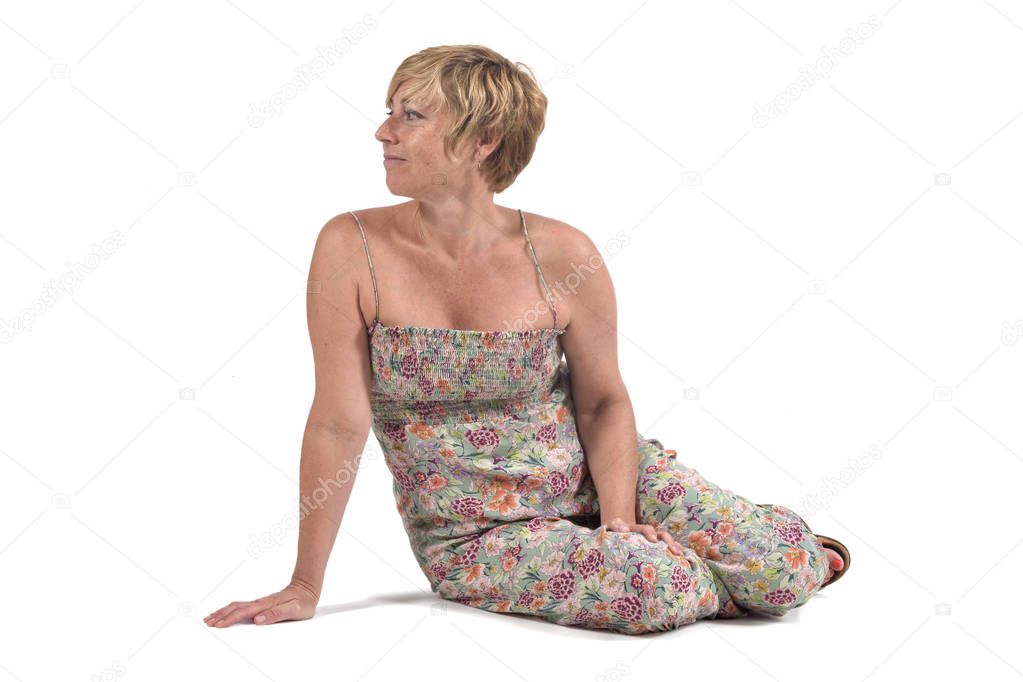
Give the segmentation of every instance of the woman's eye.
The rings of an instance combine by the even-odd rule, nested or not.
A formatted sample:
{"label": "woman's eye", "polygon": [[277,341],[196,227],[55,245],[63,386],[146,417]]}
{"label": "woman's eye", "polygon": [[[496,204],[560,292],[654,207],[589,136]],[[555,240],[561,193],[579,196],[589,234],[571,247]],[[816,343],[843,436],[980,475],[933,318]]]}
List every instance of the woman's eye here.
{"label": "woman's eye", "polygon": [[[412,110],[406,110],[405,113],[407,117],[410,113],[416,117],[422,117],[419,113]],[[389,118],[393,113],[393,111],[387,111],[386,113]]]}

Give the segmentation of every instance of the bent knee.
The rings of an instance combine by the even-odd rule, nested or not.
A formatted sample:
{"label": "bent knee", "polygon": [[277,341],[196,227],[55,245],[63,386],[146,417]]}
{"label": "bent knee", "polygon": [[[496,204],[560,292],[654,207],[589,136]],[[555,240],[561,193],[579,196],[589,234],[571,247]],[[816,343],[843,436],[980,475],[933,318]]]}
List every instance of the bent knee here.
{"label": "bent knee", "polygon": [[819,590],[823,581],[811,565],[782,575],[782,579],[766,587],[761,583],[754,583],[753,588],[746,598],[740,600],[747,610],[773,616],[782,616],[790,611],[807,603]]}
{"label": "bent knee", "polygon": [[610,605],[623,622],[630,623],[630,627],[642,626],[642,632],[671,630],[693,622],[700,618],[712,616],[719,608],[719,598],[711,574],[694,563],[680,562],[672,564],[668,570],[659,570],[652,564],[648,564],[645,576],[642,570],[634,574],[627,582],[625,594],[613,600]]}

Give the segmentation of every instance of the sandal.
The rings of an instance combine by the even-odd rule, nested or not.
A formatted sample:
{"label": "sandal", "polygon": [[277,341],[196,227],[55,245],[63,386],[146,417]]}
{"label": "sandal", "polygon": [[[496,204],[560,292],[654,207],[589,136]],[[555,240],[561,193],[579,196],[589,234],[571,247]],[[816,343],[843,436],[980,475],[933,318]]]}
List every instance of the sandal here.
{"label": "sandal", "polygon": [[816,536],[824,547],[832,550],[841,556],[843,563],[843,568],[834,572],[830,580],[824,583],[820,589],[824,588],[838,580],[846,573],[849,567],[851,558],[849,550],[844,544],[837,540],[828,536],[817,534]]}

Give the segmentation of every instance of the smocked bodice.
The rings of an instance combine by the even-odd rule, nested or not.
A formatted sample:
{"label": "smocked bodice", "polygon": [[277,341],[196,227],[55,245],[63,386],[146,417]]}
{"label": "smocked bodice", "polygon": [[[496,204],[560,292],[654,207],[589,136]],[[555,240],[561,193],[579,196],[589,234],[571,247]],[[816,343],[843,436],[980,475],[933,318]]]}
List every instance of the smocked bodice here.
{"label": "smocked bodice", "polygon": [[517,330],[485,331],[421,327],[390,327],[375,321],[370,330],[370,347],[372,379],[371,399],[375,421],[406,425],[412,422],[431,424],[444,422],[477,421],[491,417],[509,416],[538,402],[551,399],[558,401],[566,398],[567,366],[562,360],[561,335],[564,329],[548,328]]}

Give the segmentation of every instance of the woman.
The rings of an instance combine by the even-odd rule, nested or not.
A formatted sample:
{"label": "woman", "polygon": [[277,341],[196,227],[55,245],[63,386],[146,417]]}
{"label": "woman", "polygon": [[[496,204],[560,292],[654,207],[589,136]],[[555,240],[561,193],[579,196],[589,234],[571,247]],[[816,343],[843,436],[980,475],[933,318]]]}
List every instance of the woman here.
{"label": "woman", "polygon": [[[394,479],[394,493],[414,554],[434,593],[488,611],[531,614],[556,623],[634,634],[675,628],[702,618],[784,613],[801,605],[848,567],[848,553],[840,543],[814,535],[800,516],[780,505],[757,505],[704,479],[658,441],[637,434],[631,404],[617,365],[614,290],[594,243],[582,232],[557,220],[496,206],[492,194],[505,190],[528,163],[544,125],[546,98],[527,69],[482,46],[445,46],[426,49],[402,62],[387,90],[388,116],[375,134],[383,149],[388,189],[409,202],[342,214],[324,225],[313,253],[308,304],[317,386],[302,445],[301,499],[318,496],[314,485],[352,468],[371,426]],[[220,628],[251,617],[257,624],[308,618],[315,612],[328,556],[353,482],[353,476],[301,520],[296,568],[286,589],[253,602],[234,602],[208,615],[206,623]]]}

